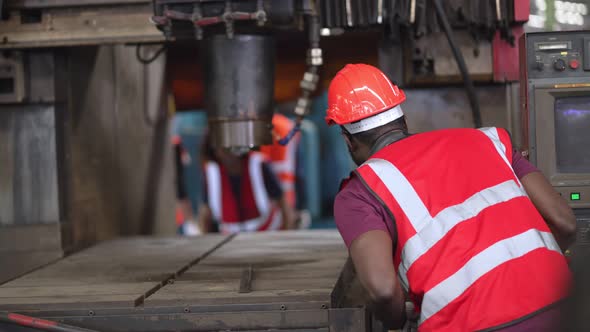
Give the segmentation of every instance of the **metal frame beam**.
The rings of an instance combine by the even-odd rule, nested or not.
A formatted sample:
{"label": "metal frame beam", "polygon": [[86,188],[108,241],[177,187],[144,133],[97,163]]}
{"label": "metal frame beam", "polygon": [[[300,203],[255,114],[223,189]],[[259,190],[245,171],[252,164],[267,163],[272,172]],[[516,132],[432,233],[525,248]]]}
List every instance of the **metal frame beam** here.
{"label": "metal frame beam", "polygon": [[0,21],[0,49],[18,49],[42,47],[55,47],[123,43],[160,43],[165,41],[163,34],[149,21],[154,12],[150,1],[141,0],[90,0],[86,1],[64,0],[52,0],[48,1],[32,0],[19,0],[7,7],[8,19]]}

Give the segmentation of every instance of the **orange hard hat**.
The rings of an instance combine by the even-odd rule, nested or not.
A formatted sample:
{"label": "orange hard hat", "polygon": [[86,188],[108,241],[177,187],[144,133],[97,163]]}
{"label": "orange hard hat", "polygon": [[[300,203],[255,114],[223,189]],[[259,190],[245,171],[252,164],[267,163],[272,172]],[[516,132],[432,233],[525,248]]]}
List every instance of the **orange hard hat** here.
{"label": "orange hard hat", "polygon": [[345,125],[365,119],[387,111],[394,111],[387,115],[387,120],[392,121],[404,115],[398,106],[405,101],[406,97],[403,91],[395,85],[376,67],[364,64],[348,64],[341,70],[336,75],[330,84],[328,94],[328,107],[325,119],[328,125],[338,124],[339,125]]}

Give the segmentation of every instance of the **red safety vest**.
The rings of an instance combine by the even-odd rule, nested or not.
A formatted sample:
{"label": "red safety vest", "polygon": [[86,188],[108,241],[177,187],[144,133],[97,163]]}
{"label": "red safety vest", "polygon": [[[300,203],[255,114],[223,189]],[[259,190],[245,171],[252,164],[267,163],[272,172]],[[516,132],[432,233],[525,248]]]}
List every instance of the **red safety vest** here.
{"label": "red safety vest", "polygon": [[567,263],[547,225],[530,200],[511,167],[512,149],[509,135],[505,130],[494,128],[476,129],[449,129],[414,135],[383,148],[355,171],[395,218],[397,236],[394,260],[399,279],[420,312],[419,331],[473,331],[495,327],[517,321],[563,299],[567,294],[570,276]]}
{"label": "red safety vest", "polygon": [[237,197],[232,189],[229,175],[223,166],[213,161],[206,161],[205,170],[207,185],[208,202],[214,218],[219,223],[221,232],[226,234],[231,233],[282,229],[282,218],[278,207],[270,201],[264,181],[262,164],[265,158],[259,153],[250,153],[248,157],[243,160],[243,167],[244,171],[241,180],[240,196]]}

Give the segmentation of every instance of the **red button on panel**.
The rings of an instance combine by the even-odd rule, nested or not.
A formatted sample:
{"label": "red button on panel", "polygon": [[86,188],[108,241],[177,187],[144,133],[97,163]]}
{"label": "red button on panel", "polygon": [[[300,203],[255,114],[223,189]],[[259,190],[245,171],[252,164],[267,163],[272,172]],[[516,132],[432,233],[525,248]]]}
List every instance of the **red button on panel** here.
{"label": "red button on panel", "polygon": [[575,59],[573,59],[569,61],[569,64],[570,68],[575,69],[577,69],[579,66],[579,61]]}

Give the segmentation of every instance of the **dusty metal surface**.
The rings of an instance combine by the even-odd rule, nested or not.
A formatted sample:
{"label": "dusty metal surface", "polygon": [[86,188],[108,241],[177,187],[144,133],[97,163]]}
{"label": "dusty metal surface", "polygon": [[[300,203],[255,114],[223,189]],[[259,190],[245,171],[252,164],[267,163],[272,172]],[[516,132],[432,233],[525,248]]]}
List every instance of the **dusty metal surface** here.
{"label": "dusty metal surface", "polygon": [[0,287],[0,310],[43,310],[63,308],[86,308],[91,309],[108,307],[133,308],[138,304],[150,293],[172,278],[180,270],[206,254],[226,238],[222,236],[210,236],[201,239],[197,245],[192,239],[140,238],[122,239],[104,242],[94,247],[68,257],[44,268],[7,283]]}
{"label": "dusty metal surface", "polygon": [[96,330],[123,331],[162,331],[166,330],[187,331],[285,331],[367,331],[370,326],[365,307],[340,308],[332,299],[343,297],[338,292],[347,291],[345,287],[335,287],[350,278],[350,272],[345,272],[346,278],[339,278],[349,255],[337,232],[332,230],[240,234],[234,237],[212,236],[167,239],[147,238],[120,239],[103,243],[1,286],[0,291],[0,311],[12,311]]}
{"label": "dusty metal surface", "polygon": [[48,224],[4,226],[0,228],[0,284],[19,276],[37,267],[56,261],[62,257],[61,242],[59,224],[55,223]]}
{"label": "dusty metal surface", "polygon": [[[256,303],[315,301],[330,304],[332,292],[348,256],[346,249],[337,231],[313,231],[311,232],[286,232],[241,234],[186,272],[171,285],[164,288],[146,300],[145,307],[153,307],[165,304],[174,305],[184,304],[209,305],[251,303],[255,298]],[[252,266],[251,292],[247,293],[239,293],[243,270]]]}
{"label": "dusty metal surface", "polygon": [[274,94],[275,42],[273,36],[236,34],[232,40],[223,35],[210,36],[203,41],[203,65],[206,108],[208,112],[210,141],[213,147],[243,147],[247,149],[253,147],[272,143],[271,124],[274,102],[273,98]]}

